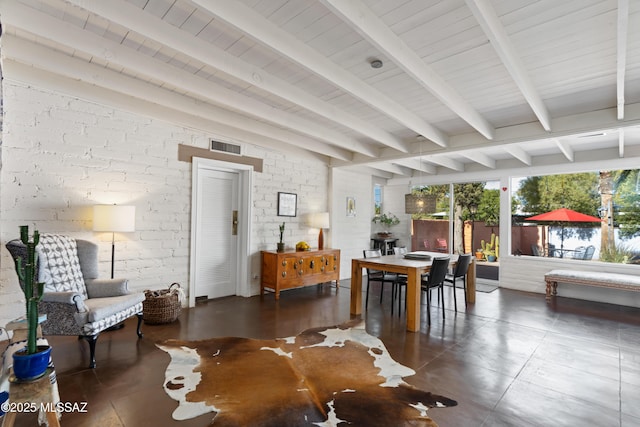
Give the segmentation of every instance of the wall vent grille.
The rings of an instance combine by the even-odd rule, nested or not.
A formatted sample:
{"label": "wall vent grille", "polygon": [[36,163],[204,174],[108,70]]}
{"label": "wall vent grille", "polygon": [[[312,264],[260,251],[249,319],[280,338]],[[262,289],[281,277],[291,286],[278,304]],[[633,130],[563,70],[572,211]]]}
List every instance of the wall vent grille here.
{"label": "wall vent grille", "polygon": [[217,141],[210,139],[210,150],[213,151],[223,152],[225,153],[237,155],[241,155],[241,145],[234,144]]}

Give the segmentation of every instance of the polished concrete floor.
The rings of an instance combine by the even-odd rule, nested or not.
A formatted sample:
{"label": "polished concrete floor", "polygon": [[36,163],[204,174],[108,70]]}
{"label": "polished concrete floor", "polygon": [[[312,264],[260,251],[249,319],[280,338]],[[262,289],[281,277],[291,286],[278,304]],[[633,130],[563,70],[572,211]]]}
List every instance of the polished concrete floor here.
{"label": "polished concrete floor", "polygon": [[[548,305],[543,295],[500,289],[490,293],[478,293],[476,304],[453,312],[450,287],[445,293],[446,319],[442,320],[440,311],[432,310],[432,325],[423,322],[419,333],[405,332],[405,318],[390,314],[390,294],[385,294],[382,306],[378,300],[378,285],[374,283],[368,312],[363,315],[369,333],[382,339],[395,360],[414,369],[417,374],[405,379],[414,386],[458,400],[459,406],[429,410],[429,415],[441,426],[640,426],[640,309],[561,298]],[[337,295],[334,288],[326,285],[286,291],[277,302],[272,296],[247,298],[231,297],[208,301],[182,313],[178,321],[170,325],[144,326],[145,338],[138,340],[135,333],[135,319],[129,319],[123,329],[102,334],[97,344],[97,369],[87,369],[88,344],[73,337],[50,337],[62,402],[87,402],[87,413],[65,413],[61,421],[62,426],[206,426],[211,422],[212,413],[185,421],[173,421],[171,414],[178,404],[165,394],[162,386],[169,356],[154,346],[156,342],[170,338],[195,340],[221,336],[268,338],[293,336],[306,328],[339,324],[349,319],[349,289],[342,288]],[[34,417],[20,414],[15,426],[36,426]]]}

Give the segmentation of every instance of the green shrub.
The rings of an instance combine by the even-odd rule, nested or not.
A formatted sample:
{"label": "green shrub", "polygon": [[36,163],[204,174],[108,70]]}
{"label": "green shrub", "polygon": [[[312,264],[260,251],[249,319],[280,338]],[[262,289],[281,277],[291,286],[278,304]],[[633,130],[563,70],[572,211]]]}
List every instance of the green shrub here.
{"label": "green shrub", "polygon": [[600,261],[606,262],[617,263],[629,263],[634,254],[630,248],[623,244],[619,244],[615,245],[610,245],[606,247],[601,248],[599,257]]}

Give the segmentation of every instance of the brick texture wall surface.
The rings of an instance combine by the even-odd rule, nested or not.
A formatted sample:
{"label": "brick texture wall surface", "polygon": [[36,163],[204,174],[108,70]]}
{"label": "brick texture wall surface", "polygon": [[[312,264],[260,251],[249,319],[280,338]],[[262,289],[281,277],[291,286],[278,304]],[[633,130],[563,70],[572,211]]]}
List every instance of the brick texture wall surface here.
{"label": "brick texture wall surface", "polygon": [[[43,232],[61,233],[98,242],[100,246],[100,268],[102,277],[109,277],[111,234],[92,232],[92,205],[106,203],[131,204],[136,206],[136,232],[116,235],[116,276],[128,277],[133,288],[141,290],[162,288],[175,281],[188,288],[191,208],[191,163],[177,161],[178,143],[207,148],[209,139],[213,135],[54,92],[5,81],[3,85],[3,101],[5,112],[2,134],[0,181],[0,237],[3,244],[18,236],[18,226],[26,224]],[[257,293],[259,281],[252,278],[260,272],[256,260],[260,249],[274,249],[278,238],[278,225],[284,220],[287,224],[285,240],[291,247],[299,240],[310,240],[318,234],[303,223],[305,213],[327,210],[328,169],[325,163],[315,158],[301,158],[243,143],[246,155],[264,159],[264,173],[254,173],[251,249],[251,289]],[[22,314],[24,308],[12,261],[6,249],[2,249],[0,259],[0,325]],[[276,217],[277,191],[298,193],[298,216],[294,218]]]}

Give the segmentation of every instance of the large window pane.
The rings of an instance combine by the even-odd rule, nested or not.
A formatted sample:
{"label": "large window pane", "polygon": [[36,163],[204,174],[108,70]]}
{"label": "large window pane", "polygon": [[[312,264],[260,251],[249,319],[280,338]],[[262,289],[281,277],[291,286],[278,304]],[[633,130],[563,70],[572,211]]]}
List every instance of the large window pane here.
{"label": "large window pane", "polygon": [[524,255],[558,257],[582,260],[595,260],[624,263],[637,263],[640,258],[640,201],[639,194],[640,184],[638,170],[619,170],[543,176],[521,177],[513,179],[512,242],[514,252]]}

